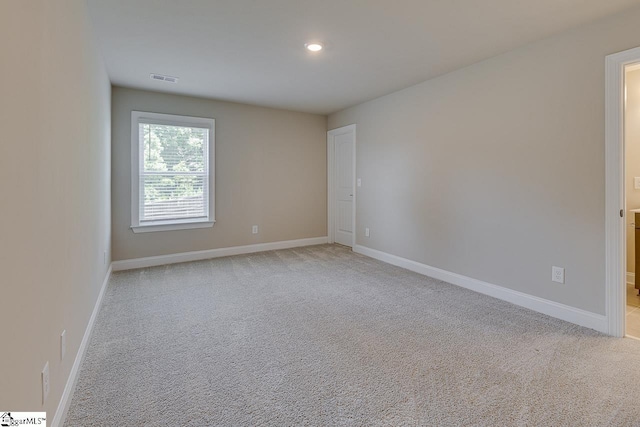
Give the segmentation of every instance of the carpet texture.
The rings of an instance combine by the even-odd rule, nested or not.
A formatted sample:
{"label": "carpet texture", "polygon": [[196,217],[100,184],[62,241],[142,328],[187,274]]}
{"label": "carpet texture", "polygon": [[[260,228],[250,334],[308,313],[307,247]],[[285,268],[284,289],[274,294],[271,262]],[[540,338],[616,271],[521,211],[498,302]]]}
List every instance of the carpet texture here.
{"label": "carpet texture", "polygon": [[434,426],[464,425],[505,426],[640,426],[640,341],[617,339],[362,256],[336,245],[323,245],[113,273],[98,317],[66,421],[66,426],[245,426],[263,425]]}

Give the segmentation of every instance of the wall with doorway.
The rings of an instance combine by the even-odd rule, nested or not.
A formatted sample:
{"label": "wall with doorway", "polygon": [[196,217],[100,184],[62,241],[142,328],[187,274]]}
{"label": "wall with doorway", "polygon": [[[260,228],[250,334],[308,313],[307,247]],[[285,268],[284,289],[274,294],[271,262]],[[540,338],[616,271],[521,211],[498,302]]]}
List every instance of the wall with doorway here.
{"label": "wall with doorway", "polygon": [[[357,173],[363,182],[357,193],[357,245],[366,247],[593,313],[605,315],[605,109],[605,55],[640,46],[640,8],[585,25],[377,99],[329,115],[329,130],[352,123],[358,126]],[[566,268],[565,284],[551,282],[552,265]],[[371,237],[365,237],[364,227],[371,229]]]}
{"label": "wall with doorway", "polygon": [[[635,189],[634,184],[634,177],[640,177],[640,68],[632,69],[626,72],[625,140],[625,172],[626,206],[627,210],[640,208],[640,189]],[[626,240],[627,244],[627,280],[631,282],[635,273],[635,239],[634,224],[635,220],[634,215],[628,213],[627,218]]]}

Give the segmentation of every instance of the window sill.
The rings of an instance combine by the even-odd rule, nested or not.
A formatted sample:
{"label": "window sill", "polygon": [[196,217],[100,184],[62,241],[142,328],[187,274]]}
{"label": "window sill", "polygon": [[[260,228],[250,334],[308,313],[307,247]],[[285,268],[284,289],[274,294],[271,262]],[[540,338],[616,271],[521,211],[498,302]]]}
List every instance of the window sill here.
{"label": "window sill", "polygon": [[160,224],[151,224],[147,225],[131,226],[132,231],[135,233],[160,232],[161,231],[184,230],[189,229],[210,228],[214,226],[215,221],[199,221],[197,222],[179,222]]}

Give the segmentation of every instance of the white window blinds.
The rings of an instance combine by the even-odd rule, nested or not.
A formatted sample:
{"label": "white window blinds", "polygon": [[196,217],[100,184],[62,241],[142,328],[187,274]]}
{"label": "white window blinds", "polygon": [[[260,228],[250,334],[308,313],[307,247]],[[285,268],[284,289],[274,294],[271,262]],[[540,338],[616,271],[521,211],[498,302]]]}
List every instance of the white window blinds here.
{"label": "white window blinds", "polygon": [[134,226],[139,226],[204,221],[210,221],[210,160],[209,152],[212,127],[178,123],[141,116],[137,121],[137,191],[137,211],[137,225],[134,217]]}
{"label": "white window blinds", "polygon": [[140,222],[149,221],[192,218],[206,218],[208,210],[207,189],[208,163],[207,159],[208,129],[147,123],[139,123],[140,159]]}

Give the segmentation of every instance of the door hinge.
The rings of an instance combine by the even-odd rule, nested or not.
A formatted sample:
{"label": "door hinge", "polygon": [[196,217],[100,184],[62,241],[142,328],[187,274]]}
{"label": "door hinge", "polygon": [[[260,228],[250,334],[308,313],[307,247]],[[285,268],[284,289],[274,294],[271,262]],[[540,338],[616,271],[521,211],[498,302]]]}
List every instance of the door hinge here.
{"label": "door hinge", "polygon": [[624,216],[624,210],[622,209],[620,209],[620,217],[623,218]]}

